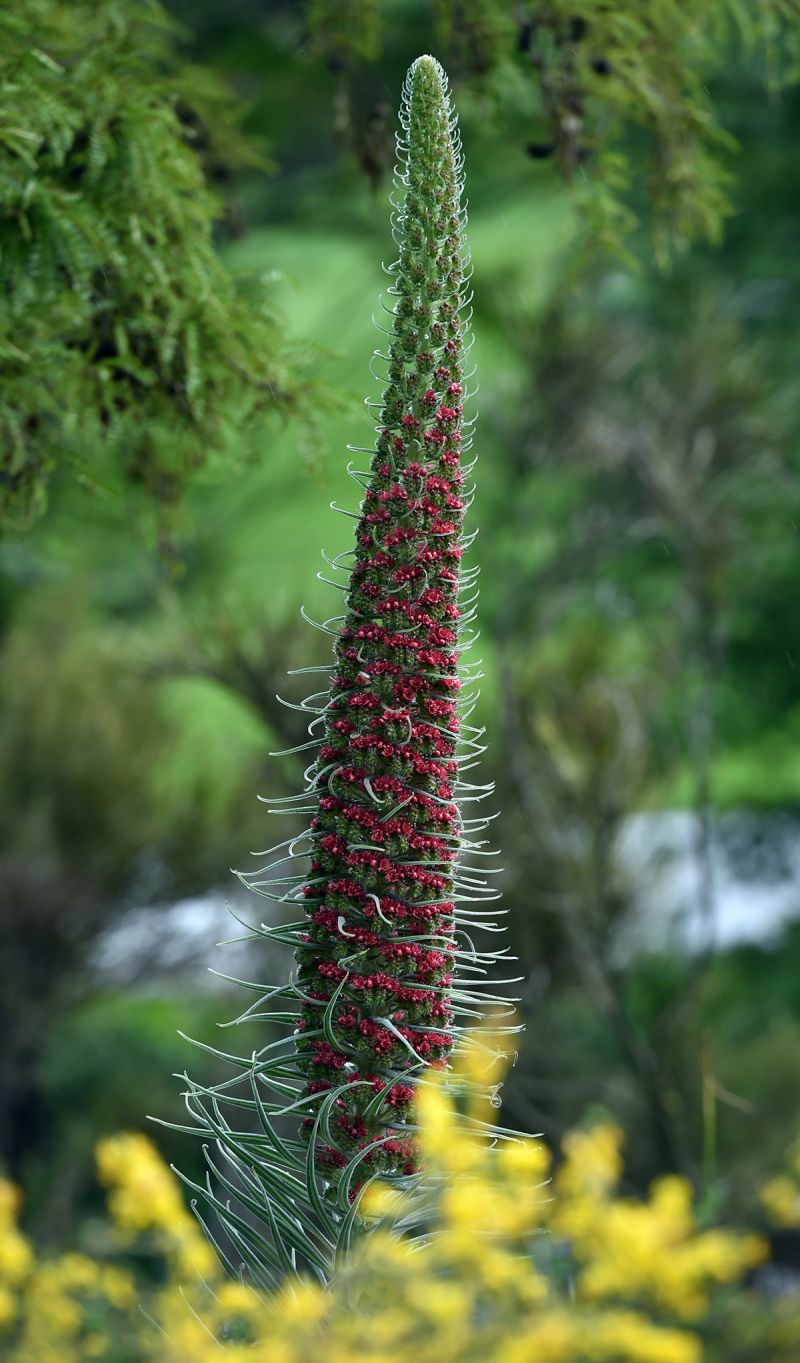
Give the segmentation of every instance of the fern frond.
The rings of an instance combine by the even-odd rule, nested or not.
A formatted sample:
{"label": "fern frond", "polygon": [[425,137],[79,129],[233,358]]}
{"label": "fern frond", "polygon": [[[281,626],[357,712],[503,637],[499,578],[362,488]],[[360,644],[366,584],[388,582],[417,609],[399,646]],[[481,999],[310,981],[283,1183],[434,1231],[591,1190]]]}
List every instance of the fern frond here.
{"label": "fern frond", "polygon": [[[0,454],[0,532],[25,529],[45,506],[50,473],[59,465],[73,465],[69,431],[82,429],[81,482],[129,497],[134,484],[167,506],[178,498],[193,470],[226,446],[224,433],[235,418],[240,429],[256,414],[294,401],[284,343],[266,307],[249,305],[219,260],[212,234],[224,208],[205,180],[204,164],[185,122],[223,129],[223,145],[238,156],[242,150],[228,119],[230,99],[213,74],[181,65],[174,44],[174,25],[156,0],[29,0],[25,5],[0,8],[0,345],[5,353],[3,384],[8,428],[21,432],[27,476],[22,480],[8,443]],[[24,350],[27,360],[14,361],[14,347]]]}

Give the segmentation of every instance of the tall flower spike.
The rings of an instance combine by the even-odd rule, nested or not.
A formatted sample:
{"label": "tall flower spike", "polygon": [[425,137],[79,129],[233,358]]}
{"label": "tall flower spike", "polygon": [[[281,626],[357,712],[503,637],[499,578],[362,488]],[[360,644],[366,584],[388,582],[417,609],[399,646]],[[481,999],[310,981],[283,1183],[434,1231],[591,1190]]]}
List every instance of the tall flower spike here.
{"label": "tall flower spike", "polygon": [[[487,1044],[461,1035],[462,1020],[474,1024],[487,1004],[501,1007],[492,1029],[499,1035],[517,1030],[504,1020],[511,1006],[473,986],[499,954],[474,947],[474,929],[498,930],[484,906],[492,891],[470,860],[491,855],[477,838],[490,819],[464,813],[490,789],[463,779],[482,751],[481,730],[470,723],[478,664],[461,664],[477,594],[466,600],[478,570],[461,568],[464,514],[473,494],[463,486],[474,461],[463,463],[472,441],[463,414],[469,300],[460,142],[443,69],[427,55],[412,64],[403,90],[392,224],[399,257],[390,268],[388,354],[374,353],[388,365],[370,471],[350,470],[365,489],[342,614],[322,626],[334,635],[334,666],[328,689],[303,702],[317,756],[306,772],[306,790],[278,807],[312,814],[308,833],[270,850],[278,859],[242,880],[277,904],[302,904],[302,918],[287,925],[252,928],[250,936],[293,945],[298,969],[290,983],[272,988],[246,983],[259,998],[237,1021],[265,1020],[288,1030],[246,1061],[227,1056],[239,1074],[212,1090],[188,1080],[187,1104],[196,1127],[215,1141],[207,1188],[196,1188],[223,1223],[226,1243],[217,1245],[236,1271],[244,1263],[264,1285],[301,1260],[324,1277],[358,1219],[359,1192],[373,1176],[416,1179],[414,1092],[428,1067],[446,1068],[453,1048]],[[275,1123],[291,1113],[300,1123],[299,1138],[278,1133]],[[250,1129],[235,1130],[231,1118],[248,1112]]]}

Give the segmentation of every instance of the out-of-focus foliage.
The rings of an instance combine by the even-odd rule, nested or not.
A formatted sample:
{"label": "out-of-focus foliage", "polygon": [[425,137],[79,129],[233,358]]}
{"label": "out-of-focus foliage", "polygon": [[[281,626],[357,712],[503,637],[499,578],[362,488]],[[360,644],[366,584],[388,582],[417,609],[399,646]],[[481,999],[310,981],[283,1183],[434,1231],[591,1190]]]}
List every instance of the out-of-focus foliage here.
{"label": "out-of-focus foliage", "polygon": [[[562,1097],[575,1120],[569,1095],[584,1093],[592,1065],[585,1052],[565,1069],[553,1056],[569,1054],[583,1032],[583,998],[603,1020],[616,1078],[607,1101],[657,1154],[659,1164],[701,1177],[702,1122],[697,1097],[706,1010],[702,974],[716,948],[717,808],[768,800],[780,780],[781,754],[793,766],[791,746],[773,743],[774,756],[745,759],[748,743],[765,743],[778,713],[792,713],[798,696],[785,653],[796,547],[791,514],[798,474],[789,435],[794,387],[776,384],[763,331],[755,341],[744,294],[696,286],[692,297],[682,279],[632,298],[619,278],[606,276],[583,297],[575,289],[544,317],[531,340],[532,377],[523,437],[515,442],[503,494],[511,510],[503,559],[505,592],[495,606],[504,702],[497,710],[508,760],[502,772],[505,846],[513,846],[512,898],[535,894],[539,913],[515,915],[512,928],[524,959],[548,964],[531,980],[528,1007],[555,1029],[531,1029],[523,1045],[533,1111],[522,1100],[514,1117],[550,1126],[537,1086]],[[652,807],[691,810],[694,823],[688,897],[700,923],[695,952],[649,965],[626,956],[618,932],[630,919],[637,878],[630,849],[631,815]],[[726,1043],[714,1079],[750,1094],[753,1072],[745,1079]],[[720,1125],[747,1144],[748,1102],[734,1098]],[[558,999],[545,971],[580,980],[580,993]],[[657,896],[647,896],[649,921],[659,919]],[[728,993],[728,1005],[743,1018],[747,1007]]]}
{"label": "out-of-focus foliage", "polygon": [[35,0],[4,7],[0,21],[0,353],[3,369],[3,403],[0,418],[0,527],[23,530],[44,511],[51,476],[58,470],[91,488],[117,491],[133,482],[164,507],[176,502],[188,477],[216,452],[230,457],[230,433],[255,413],[287,402],[285,365],[266,299],[242,294],[220,261],[211,235],[224,210],[208,179],[226,177],[231,162],[252,156],[232,121],[233,101],[218,77],[180,58],[174,27],[161,6],[148,0]]}
{"label": "out-of-focus foliage", "polygon": [[308,8],[308,25],[310,34],[332,63],[337,64],[353,57],[367,60],[374,59],[379,52],[380,25],[379,0],[310,0]]}
{"label": "out-of-focus foliage", "polygon": [[[245,788],[257,783],[257,745],[267,746],[266,734],[252,718],[223,704],[219,713],[226,740],[205,738],[201,763],[191,726],[177,724],[192,696],[191,683],[175,675],[170,665],[163,676],[151,642],[97,628],[78,590],[44,594],[6,634],[0,649],[0,944],[4,978],[0,1014],[4,1042],[0,1081],[0,1151],[16,1168],[48,1124],[37,1105],[39,1055],[46,1038],[89,986],[95,940],[127,903],[202,890],[230,858],[230,841],[218,842],[214,829],[230,824],[232,807],[241,808]],[[213,682],[198,680],[212,706],[221,699]],[[239,848],[242,856],[258,835],[254,819]],[[197,838],[209,854],[203,870],[198,861]]]}
{"label": "out-of-focus foliage", "polygon": [[[619,1196],[620,1134],[612,1125],[574,1132],[565,1142],[552,1187],[547,1182],[551,1157],[537,1140],[508,1141],[495,1150],[467,1131],[435,1078],[422,1091],[420,1106],[428,1179],[425,1214],[432,1230],[428,1245],[412,1250],[395,1230],[406,1216],[423,1214],[398,1191],[372,1182],[361,1203],[370,1238],[343,1263],[331,1289],[295,1279],[267,1296],[222,1276],[219,1265],[151,1141],[139,1134],[118,1134],[99,1143],[98,1174],[106,1187],[113,1226],[95,1225],[88,1244],[59,1258],[38,1260],[16,1226],[17,1199],[11,1184],[0,1184],[0,1317],[9,1363],[64,1363],[87,1359],[196,1363],[226,1355],[232,1362],[305,1363],[323,1356],[335,1363],[466,1363],[469,1359],[508,1363],[700,1363],[702,1339],[723,1331],[731,1297],[725,1288],[764,1257],[764,1244],[752,1235],[698,1227],[690,1190],[679,1178],[661,1179],[641,1202]],[[749,1294],[751,1310],[758,1310],[758,1297]]]}
{"label": "out-of-focus foliage", "polygon": [[[186,1043],[178,1033],[181,1026],[208,1045],[218,1044],[219,991],[187,998],[186,980],[190,967],[172,984],[173,994],[125,990],[93,994],[85,973],[72,981],[69,1005],[53,1008],[53,1024],[40,1040],[38,1054],[32,1056],[30,1082],[37,1089],[35,1103],[29,1105],[21,1135],[27,1143],[16,1163],[24,1189],[25,1225],[34,1240],[49,1251],[74,1242],[76,1228],[96,1209],[98,1197],[93,1168],[93,1147],[101,1135],[141,1125],[143,1106],[178,1124],[184,1116],[183,1101],[173,1078],[186,1066]],[[169,1161],[179,1159],[191,1178],[203,1177],[202,1151],[193,1146],[187,1151],[184,1136],[164,1130],[160,1140],[161,1155]],[[222,1073],[222,1065],[199,1051],[193,1062],[210,1082]],[[193,977],[202,976],[202,962],[198,962]]]}
{"label": "out-of-focus foliage", "polygon": [[[592,246],[619,252],[640,220],[649,228],[657,259],[665,266],[675,252],[699,237],[718,242],[730,211],[735,140],[726,128],[708,85],[735,49],[760,71],[766,90],[796,78],[800,9],[794,0],[771,0],[754,6],[737,0],[696,0],[691,5],[665,0],[608,4],[595,0],[549,0],[512,6],[493,0],[432,0],[437,39],[445,48],[444,60],[455,77],[467,80],[481,106],[501,122],[512,109],[517,122],[529,119],[528,154],[537,161],[552,160],[572,188]],[[380,36],[390,45],[400,20],[395,6],[383,7],[379,20],[374,5],[343,6],[314,3],[310,9],[310,29],[318,45],[339,70],[352,69],[357,84],[359,65],[376,59]]]}

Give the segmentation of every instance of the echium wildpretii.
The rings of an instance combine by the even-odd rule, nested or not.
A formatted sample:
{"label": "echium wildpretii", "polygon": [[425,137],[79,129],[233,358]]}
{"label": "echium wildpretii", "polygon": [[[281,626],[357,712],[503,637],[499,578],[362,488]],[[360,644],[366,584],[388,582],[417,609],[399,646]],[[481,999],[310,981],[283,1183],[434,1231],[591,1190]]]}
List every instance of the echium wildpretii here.
{"label": "echium wildpretii", "polygon": [[[470,669],[459,663],[475,602],[462,599],[478,570],[462,570],[464,512],[470,499],[463,456],[472,441],[464,433],[467,279],[460,145],[443,70],[432,57],[421,57],[411,67],[403,90],[393,226],[399,257],[389,269],[392,323],[383,360],[388,367],[369,473],[352,472],[366,488],[357,524],[353,556],[344,590],[344,614],[335,618],[334,666],[328,689],[303,703],[318,756],[308,769],[305,792],[279,806],[311,813],[308,832],[274,849],[280,860],[243,880],[278,903],[302,903],[304,915],[292,924],[254,928],[251,935],[293,945],[297,977],[272,989],[253,984],[260,998],[242,1019],[264,1018],[287,1027],[289,1033],[238,1064],[241,1076],[210,1090],[189,1080],[188,1106],[201,1131],[214,1138],[221,1161],[208,1160],[218,1183],[199,1190],[224,1222],[230,1262],[244,1262],[261,1282],[294,1263],[295,1252],[323,1275],[357,1218],[358,1192],[372,1176],[415,1176],[414,1087],[429,1066],[444,1068],[465,1019],[475,1023],[489,997],[472,984],[497,953],[477,951],[470,933],[485,923],[486,883],[464,862],[487,854],[473,837],[489,819],[464,817],[463,806],[487,791],[463,779],[481,750],[479,729],[466,723],[475,698],[461,691]],[[293,1114],[300,1124],[300,1138],[276,1131],[275,1120]],[[229,1122],[236,1111],[249,1111],[255,1129],[234,1129]],[[220,1185],[235,1196],[239,1212],[219,1195]],[[298,858],[305,860],[295,876],[281,873]]]}
{"label": "echium wildpretii", "polygon": [[[312,1094],[337,1086],[341,1097],[327,1125],[333,1139],[320,1145],[318,1160],[340,1168],[367,1142],[382,1141],[365,1156],[365,1169],[411,1173],[414,1166],[413,1138],[402,1131],[414,1094],[405,1077],[421,1063],[442,1065],[452,1048],[453,880],[461,827],[456,803],[459,579],[465,501],[461,465],[464,348],[460,312],[464,299],[459,167],[440,68],[424,57],[412,68],[401,117],[406,135],[404,200],[396,223],[400,255],[392,269],[395,304],[378,438],[356,533],[355,552],[316,772],[319,812],[313,819],[312,879],[304,890],[309,920],[308,942],[298,948],[299,982],[306,995],[301,1044]],[[319,1029],[323,1012],[330,1011],[329,1026]]]}

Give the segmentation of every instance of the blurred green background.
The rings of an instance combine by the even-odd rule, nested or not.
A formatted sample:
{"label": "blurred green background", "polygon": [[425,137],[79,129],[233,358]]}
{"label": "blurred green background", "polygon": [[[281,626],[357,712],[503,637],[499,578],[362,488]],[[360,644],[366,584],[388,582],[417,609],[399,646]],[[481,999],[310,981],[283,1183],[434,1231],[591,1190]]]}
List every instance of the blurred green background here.
{"label": "blurred green background", "polygon": [[[116,476],[158,422],[161,454],[170,450],[172,411],[131,400],[132,425],[105,437],[84,393],[71,426],[56,429],[45,494],[28,517],[9,521],[0,549],[0,1160],[25,1189],[27,1227],[50,1246],[67,1242],[95,1204],[91,1150],[99,1135],[144,1124],[147,1112],[180,1120],[178,1070],[205,1065],[176,1030],[225,1046],[216,1024],[239,1009],[206,968],[265,977],[288,964],[213,944],[238,932],[225,907],[255,914],[228,871],[280,837],[255,795],[290,793],[300,777],[299,760],[266,756],[301,740],[297,714],[274,699],[305,694],[286,670],[326,661],[329,645],[298,613],[333,614],[332,594],[314,575],[350,541],[351,523],[328,506],[355,507],[345,446],[370,444],[369,397],[382,262],[392,259],[388,220],[394,119],[405,67],[430,49],[450,69],[467,159],[479,412],[475,560],[481,562],[484,683],[478,712],[491,737],[484,778],[496,780],[509,933],[519,956],[525,1039],[504,1091],[507,1121],[554,1139],[588,1115],[611,1112],[628,1132],[628,1176],[640,1185],[669,1168],[689,1174],[710,1207],[739,1211],[800,1130],[800,650],[798,635],[800,192],[795,163],[800,126],[792,6],[756,33],[754,7],[698,6],[677,25],[670,5],[652,5],[650,47],[624,25],[638,6],[386,3],[337,5],[173,0],[167,11],[182,25],[149,60],[153,73],[178,72],[187,142],[220,200],[213,245],[237,291],[244,331],[215,337],[215,440],[192,410],[179,440],[196,448],[180,497],[161,495],[159,480]],[[275,366],[286,394],[262,383],[263,403],[250,404],[223,371],[224,354],[243,340],[269,348],[248,360]],[[162,1149],[191,1167],[186,1137],[163,1134]],[[158,247],[168,271],[184,266],[168,235]]]}

